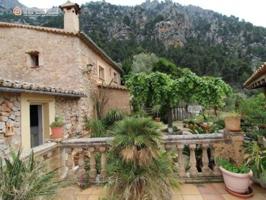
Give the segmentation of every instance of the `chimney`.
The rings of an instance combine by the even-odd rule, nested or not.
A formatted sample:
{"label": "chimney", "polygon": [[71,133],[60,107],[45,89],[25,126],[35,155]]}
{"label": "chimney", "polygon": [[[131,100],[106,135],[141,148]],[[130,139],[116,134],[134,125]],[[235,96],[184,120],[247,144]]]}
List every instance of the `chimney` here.
{"label": "chimney", "polygon": [[60,9],[64,12],[64,30],[68,32],[72,32],[77,33],[80,31],[79,28],[79,18],[80,8],[78,4],[67,1],[66,3],[60,6],[59,5]]}

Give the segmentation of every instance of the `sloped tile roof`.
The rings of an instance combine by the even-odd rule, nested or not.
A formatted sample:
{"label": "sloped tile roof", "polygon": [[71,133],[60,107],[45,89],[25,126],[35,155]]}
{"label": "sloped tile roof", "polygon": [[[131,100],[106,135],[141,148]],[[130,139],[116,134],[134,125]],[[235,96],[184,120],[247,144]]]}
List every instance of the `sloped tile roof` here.
{"label": "sloped tile roof", "polygon": [[128,90],[125,86],[121,85],[117,85],[113,84],[109,85],[111,84],[105,84],[97,83],[97,86],[100,88],[112,89],[121,90]]}
{"label": "sloped tile roof", "polygon": [[5,92],[10,92],[23,93],[21,92],[30,93],[35,93],[51,95],[60,96],[79,97],[85,97],[86,95],[82,91],[74,90],[69,90],[60,88],[50,87],[40,85],[26,82],[18,81],[14,81],[6,79],[0,78],[0,91]]}
{"label": "sloped tile roof", "polygon": [[[265,63],[259,67],[247,80],[244,84],[244,87],[248,89],[258,88],[266,86],[266,79],[265,81],[266,75],[266,63]],[[265,78],[262,77],[265,76]]]}

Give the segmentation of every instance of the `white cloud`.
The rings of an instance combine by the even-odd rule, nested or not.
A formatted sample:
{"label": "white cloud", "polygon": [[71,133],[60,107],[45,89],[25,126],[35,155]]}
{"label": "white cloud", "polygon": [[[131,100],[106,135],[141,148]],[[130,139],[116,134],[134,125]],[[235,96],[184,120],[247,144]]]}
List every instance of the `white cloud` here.
{"label": "white cloud", "polygon": [[[266,0],[174,0],[181,4],[186,5],[190,4],[199,6],[205,9],[209,9],[229,16],[232,15],[253,23],[253,24],[262,26],[266,27],[265,12],[266,4]],[[27,6],[32,7],[48,8],[53,6],[57,6],[67,1],[65,0],[21,0],[19,1]],[[106,1],[114,4],[125,5],[136,5],[141,3],[146,0],[136,0],[132,1],[128,0],[106,0]],[[71,0],[80,4],[87,2],[91,0]]]}

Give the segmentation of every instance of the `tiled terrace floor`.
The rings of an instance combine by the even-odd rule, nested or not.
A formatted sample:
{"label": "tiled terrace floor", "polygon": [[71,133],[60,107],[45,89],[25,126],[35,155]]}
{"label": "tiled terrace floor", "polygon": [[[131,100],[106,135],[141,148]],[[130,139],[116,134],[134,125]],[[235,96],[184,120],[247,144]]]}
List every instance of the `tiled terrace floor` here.
{"label": "tiled terrace floor", "polygon": [[[224,190],[224,183],[210,183],[208,184],[185,184],[181,185],[180,189],[174,192],[173,196],[173,200],[240,200],[240,199],[229,194]],[[81,190],[76,187],[69,187],[64,189],[60,191],[58,196],[55,200],[99,200],[103,196],[105,192],[103,187],[94,186],[85,190]],[[266,189],[263,189],[255,185],[252,186],[254,191],[254,195],[251,199],[250,197],[249,200],[266,200]]]}

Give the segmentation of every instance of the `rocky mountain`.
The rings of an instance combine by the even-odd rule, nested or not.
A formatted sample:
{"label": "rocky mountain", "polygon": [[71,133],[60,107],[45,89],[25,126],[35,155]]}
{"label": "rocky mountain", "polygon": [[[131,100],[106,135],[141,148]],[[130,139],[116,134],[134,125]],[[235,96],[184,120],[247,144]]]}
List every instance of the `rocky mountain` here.
{"label": "rocky mountain", "polygon": [[0,7],[1,7],[8,10],[11,9],[12,9],[17,6],[24,7],[26,7],[17,0],[0,0]]}
{"label": "rocky mountain", "polygon": [[[148,0],[144,3],[133,7],[113,5],[105,2],[91,2],[83,5],[80,19],[81,29],[85,32],[116,61],[122,63],[125,72],[129,73],[133,55],[143,52],[152,52],[160,56],[165,57],[171,60],[179,66],[190,68],[198,74],[220,76],[233,85],[237,87],[241,86],[243,82],[261,62],[266,61],[266,28],[261,27],[257,27],[248,22],[240,21],[236,16],[227,17],[212,11],[193,6],[183,6],[168,0],[161,2]],[[55,17],[39,17],[34,19],[25,17],[15,19],[10,16],[0,16],[0,21],[14,21],[19,20],[23,23],[36,24],[44,26],[62,27],[63,22],[62,15]]]}

